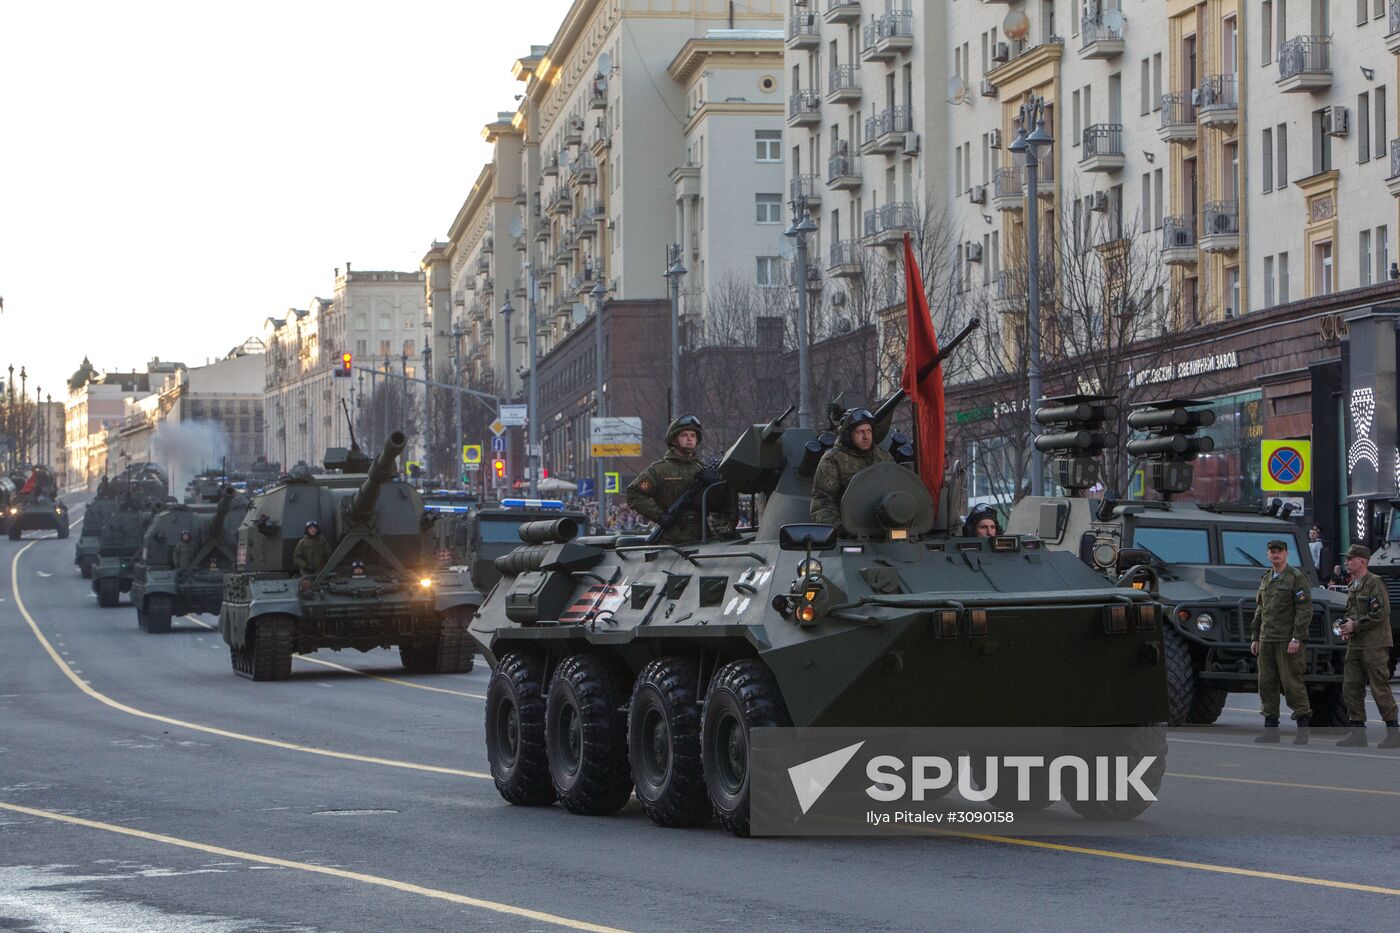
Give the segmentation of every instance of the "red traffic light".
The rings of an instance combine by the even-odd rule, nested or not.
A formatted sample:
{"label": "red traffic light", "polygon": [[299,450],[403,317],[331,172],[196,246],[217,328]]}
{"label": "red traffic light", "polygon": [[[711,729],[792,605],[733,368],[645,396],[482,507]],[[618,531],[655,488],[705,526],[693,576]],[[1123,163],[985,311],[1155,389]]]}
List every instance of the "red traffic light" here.
{"label": "red traffic light", "polygon": [[339,367],[335,370],[336,377],[344,377],[348,378],[352,375],[353,363],[353,357],[350,352],[346,352],[341,355]]}

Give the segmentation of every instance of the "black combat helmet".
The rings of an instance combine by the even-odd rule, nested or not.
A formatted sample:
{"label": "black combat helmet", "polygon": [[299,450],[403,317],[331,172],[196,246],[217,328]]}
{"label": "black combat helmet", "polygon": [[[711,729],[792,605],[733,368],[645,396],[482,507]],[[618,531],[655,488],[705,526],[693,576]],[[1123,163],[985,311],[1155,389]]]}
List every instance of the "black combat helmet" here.
{"label": "black combat helmet", "polygon": [[999,533],[1002,525],[998,519],[996,511],[991,505],[981,504],[972,509],[969,513],[963,527],[963,537],[977,537],[977,524],[986,519],[991,519],[996,525]]}
{"label": "black combat helmet", "polygon": [[855,447],[852,437],[853,429],[861,424],[869,424],[873,427],[876,421],[875,415],[869,410],[864,408],[854,408],[848,410],[843,417],[838,428],[838,438],[844,445]]}
{"label": "black combat helmet", "polygon": [[668,446],[674,446],[676,438],[681,431],[688,430],[694,431],[697,436],[697,444],[703,440],[703,430],[700,420],[695,415],[683,415],[674,420],[667,429],[666,440]]}

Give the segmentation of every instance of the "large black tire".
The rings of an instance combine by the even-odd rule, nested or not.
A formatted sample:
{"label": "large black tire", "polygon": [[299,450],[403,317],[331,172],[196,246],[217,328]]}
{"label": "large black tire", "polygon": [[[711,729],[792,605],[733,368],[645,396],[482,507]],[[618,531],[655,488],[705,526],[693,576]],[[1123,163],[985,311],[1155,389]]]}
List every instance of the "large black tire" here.
{"label": "large black tire", "polygon": [[1188,722],[1192,724],[1213,724],[1220,716],[1230,693],[1227,688],[1207,686],[1198,682],[1193,697]]}
{"label": "large black tire", "polygon": [[400,646],[400,657],[406,670],[416,673],[463,673],[471,671],[474,665],[473,643],[467,630],[470,614],[452,610],[442,618],[440,632],[437,641],[427,646]]}
{"label": "large black tire", "polygon": [[138,610],[138,626],[144,632],[154,634],[170,633],[173,614],[173,600],[169,595],[155,594],[145,600],[144,610]]}
{"label": "large black tire", "polygon": [[13,524],[8,528],[8,538],[12,541],[17,541],[21,539],[22,531],[17,525]]}
{"label": "large black tire", "polygon": [[775,678],[762,662],[750,659],[732,662],[719,669],[710,683],[703,712],[701,745],[704,775],[710,800],[716,814],[726,829],[737,836],[748,836],[750,831],[750,798],[749,751],[751,730],[758,727],[790,725],[790,718]]}
{"label": "large black tire", "polygon": [[[1168,748],[1165,728],[1137,727],[1129,734],[1127,746],[1120,751],[1129,758],[1130,766],[1135,766],[1136,760],[1147,755],[1153,755],[1156,759],[1143,775],[1143,783],[1155,794],[1159,791],[1165,771]],[[1134,819],[1148,809],[1152,802],[1143,800],[1123,801],[1113,801],[1081,800],[1071,796],[1069,801],[1073,810],[1085,819],[1093,821],[1124,821]]]}
{"label": "large black tire", "polygon": [[574,814],[603,815],[617,812],[629,801],[633,786],[627,753],[626,713],[629,686],[621,675],[600,656],[583,654],[566,657],[554,671],[546,703],[545,740],[550,776],[560,803]]}
{"label": "large black tire", "polygon": [[95,581],[94,588],[97,595],[98,605],[103,608],[112,608],[118,606],[120,599],[120,585],[117,579],[111,577]]}
{"label": "large black tire", "polygon": [[701,754],[701,721],[698,693],[699,670],[694,662],[677,656],[653,660],[642,669],[634,686],[629,708],[628,748],[636,794],[649,817],[658,825],[675,827],[700,825],[708,821],[712,811],[705,782]]}
{"label": "large black tire", "polygon": [[262,618],[253,623],[251,648],[246,649],[249,653],[251,679],[257,681],[285,680],[290,677],[293,651],[294,627],[291,618]]}
{"label": "large black tire", "polygon": [[94,563],[91,558],[85,558],[80,561],[79,566],[80,573],[83,579],[89,580],[93,577]]}
{"label": "large black tire", "polygon": [[1312,694],[1309,698],[1312,711],[1311,726],[1315,728],[1345,728],[1350,724],[1343,699],[1342,684],[1327,684],[1319,691]]}
{"label": "large black tire", "polygon": [[1197,687],[1197,683],[1188,644],[1168,619],[1163,626],[1163,647],[1168,686],[1168,724],[1174,726],[1180,726],[1190,721],[1190,715]]}
{"label": "large black tire", "polygon": [[57,538],[62,539],[67,539],[70,534],[70,526],[65,522],[57,528]]}
{"label": "large black tire", "polygon": [[540,806],[552,803],[556,796],[550,777],[545,745],[544,659],[535,653],[513,652],[501,657],[488,685],[485,730],[488,760],[494,781],[501,796],[510,803],[522,806]]}

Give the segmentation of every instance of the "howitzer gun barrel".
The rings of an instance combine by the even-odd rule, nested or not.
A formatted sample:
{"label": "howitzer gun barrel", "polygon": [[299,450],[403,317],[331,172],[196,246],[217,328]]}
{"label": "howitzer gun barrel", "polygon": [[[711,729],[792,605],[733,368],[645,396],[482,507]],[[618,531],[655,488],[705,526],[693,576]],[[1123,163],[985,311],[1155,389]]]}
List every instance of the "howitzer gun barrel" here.
{"label": "howitzer gun barrel", "polygon": [[211,517],[208,529],[207,538],[211,540],[220,538],[228,515],[236,495],[235,490],[230,486],[224,486],[220,493],[216,509]]}
{"label": "howitzer gun barrel", "polygon": [[381,487],[397,474],[396,461],[406,446],[406,438],[402,432],[395,431],[387,438],[383,449],[370,466],[367,476],[351,500],[350,517],[358,521],[367,521],[373,516],[379,493]]}

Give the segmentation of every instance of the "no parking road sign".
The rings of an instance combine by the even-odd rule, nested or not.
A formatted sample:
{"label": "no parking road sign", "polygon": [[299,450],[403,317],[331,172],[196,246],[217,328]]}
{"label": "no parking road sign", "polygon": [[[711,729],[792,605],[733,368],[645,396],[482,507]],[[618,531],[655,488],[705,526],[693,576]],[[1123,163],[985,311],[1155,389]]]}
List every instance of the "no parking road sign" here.
{"label": "no parking road sign", "polygon": [[1309,492],[1311,488],[1310,466],[1311,452],[1311,441],[1295,440],[1263,440],[1261,444],[1261,485],[1263,490],[1269,492]]}

